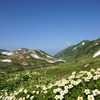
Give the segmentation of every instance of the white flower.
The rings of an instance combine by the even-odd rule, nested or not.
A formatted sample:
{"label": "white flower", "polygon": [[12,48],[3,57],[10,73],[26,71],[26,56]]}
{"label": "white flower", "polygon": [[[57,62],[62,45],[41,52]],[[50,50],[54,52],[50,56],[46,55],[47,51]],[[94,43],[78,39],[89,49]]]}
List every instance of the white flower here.
{"label": "white flower", "polygon": [[93,76],[94,75],[88,75],[88,79],[91,79]]}
{"label": "white flower", "polygon": [[68,90],[68,86],[64,86],[64,89],[67,90]]}
{"label": "white flower", "polygon": [[27,95],[26,98],[28,99],[30,96],[31,95]]}
{"label": "white flower", "polygon": [[59,95],[56,95],[54,98],[57,100],[59,99]]}
{"label": "white flower", "polygon": [[49,84],[48,88],[51,89],[53,86],[53,84]]}
{"label": "white flower", "polygon": [[69,89],[73,88],[73,85],[71,83],[69,86]]}
{"label": "white flower", "polygon": [[57,89],[54,89],[53,92],[56,93],[57,93]]}
{"label": "white flower", "polygon": [[57,89],[58,93],[59,92],[63,90],[60,88]]}
{"label": "white flower", "polygon": [[74,85],[78,85],[79,83],[76,81],[74,81]]}
{"label": "white flower", "polygon": [[36,94],[39,94],[39,91],[37,91]]}
{"label": "white flower", "polygon": [[46,89],[44,92],[45,93],[47,93]]}
{"label": "white flower", "polygon": [[[25,100],[25,97],[23,97],[22,100]],[[16,99],[15,98],[15,100],[16,100]]]}
{"label": "white flower", "polygon": [[85,91],[84,91],[86,95],[89,94],[90,94],[90,90],[89,89],[85,89]]}
{"label": "white flower", "polygon": [[92,69],[89,71],[94,72],[95,72],[95,69]]}
{"label": "white flower", "polygon": [[24,92],[25,93],[27,93],[29,91],[25,89]]}
{"label": "white flower", "polygon": [[61,95],[56,95],[54,98],[57,100],[59,99],[62,100],[64,97]]}
{"label": "white flower", "polygon": [[20,98],[17,100],[24,100],[26,99]]}
{"label": "white flower", "polygon": [[69,77],[69,79],[70,81],[75,78],[75,75],[73,75]]}
{"label": "white flower", "polygon": [[72,75],[75,75],[76,73],[77,72],[72,72]]}
{"label": "white flower", "polygon": [[39,88],[39,85],[36,85],[37,88]]}
{"label": "white flower", "polygon": [[93,95],[88,95],[88,100],[95,100]]}
{"label": "white flower", "polygon": [[65,91],[64,89],[65,94],[68,93],[68,89],[66,89]]}
{"label": "white flower", "polygon": [[96,89],[91,92],[93,92],[93,96],[95,96],[99,94],[100,94],[100,91],[97,89]]}
{"label": "white flower", "polygon": [[22,92],[23,90],[24,89],[20,89],[19,92]]}
{"label": "white flower", "polygon": [[62,91],[61,88],[58,88],[53,90],[54,93],[61,92]]}
{"label": "white flower", "polygon": [[84,77],[85,82],[89,82],[90,81],[88,77]]}
{"label": "white flower", "polygon": [[31,96],[30,99],[32,100],[34,97],[35,96]]}
{"label": "white flower", "polygon": [[93,80],[97,80],[100,76],[99,75],[95,75],[93,78]]}
{"label": "white flower", "polygon": [[2,99],[2,96],[0,96],[0,99]]}
{"label": "white flower", "polygon": [[78,96],[77,100],[83,100],[83,97],[80,97]]}
{"label": "white flower", "polygon": [[64,95],[66,93],[64,91],[60,91],[60,95]]}
{"label": "white flower", "polygon": [[14,96],[6,96],[6,100],[13,100],[14,98]]}
{"label": "white flower", "polygon": [[69,81],[72,83],[70,84],[74,84],[75,81],[73,80]]}
{"label": "white flower", "polygon": [[77,82],[80,83],[83,81],[80,79],[78,79]]}
{"label": "white flower", "polygon": [[64,98],[63,95],[60,95],[59,98],[61,100]]}
{"label": "white flower", "polygon": [[69,82],[69,80],[65,80],[65,84],[68,84]]}
{"label": "white flower", "polygon": [[100,74],[100,72],[98,71],[93,72],[97,75]]}
{"label": "white flower", "polygon": [[37,92],[36,91],[32,91],[33,94]]}
{"label": "white flower", "polygon": [[97,68],[97,71],[100,71],[100,68]]}

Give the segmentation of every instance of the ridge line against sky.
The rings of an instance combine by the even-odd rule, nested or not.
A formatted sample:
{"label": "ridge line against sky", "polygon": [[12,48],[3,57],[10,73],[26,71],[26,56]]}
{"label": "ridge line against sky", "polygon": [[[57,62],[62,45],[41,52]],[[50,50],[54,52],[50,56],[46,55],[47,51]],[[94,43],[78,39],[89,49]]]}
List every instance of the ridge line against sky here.
{"label": "ridge line against sky", "polygon": [[10,50],[14,50],[22,47],[30,49],[40,49],[52,55],[53,55],[66,48],[71,45],[77,44],[83,40],[94,40],[98,38],[100,38],[100,0],[0,0],[0,38],[1,36],[0,43],[0,48],[2,48]]}

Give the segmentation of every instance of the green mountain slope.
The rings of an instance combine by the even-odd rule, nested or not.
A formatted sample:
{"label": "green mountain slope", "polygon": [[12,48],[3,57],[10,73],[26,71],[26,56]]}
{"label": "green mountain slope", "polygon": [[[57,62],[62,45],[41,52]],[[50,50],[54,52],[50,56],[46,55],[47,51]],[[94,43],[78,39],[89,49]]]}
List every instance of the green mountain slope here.
{"label": "green mountain slope", "polygon": [[86,40],[85,40],[81,42],[80,43],[73,46],[67,48],[55,55],[55,57],[61,57],[65,59],[67,61],[71,61],[75,60],[73,61],[83,58],[91,57],[92,58],[95,53],[100,50],[100,38],[98,39],[92,41]]}
{"label": "green mountain slope", "polygon": [[[89,89],[90,94],[88,94],[97,100],[100,100],[100,56],[97,56],[93,58],[93,55],[99,51],[100,49],[100,39],[96,39],[98,40],[90,41],[86,40],[81,42],[78,44],[70,47],[66,49],[61,52],[59,57],[64,57],[70,61],[74,62],[60,63],[59,62],[59,59],[55,58],[40,50],[29,50],[25,48],[22,48],[14,51],[6,52],[2,52],[2,55],[0,55],[0,100],[9,100],[7,99],[16,100],[55,100],[55,96],[56,97],[59,96],[59,100],[63,95],[63,99],[60,100],[79,100],[80,98],[79,99],[80,96],[85,100],[89,99],[87,94],[85,94],[85,90]],[[3,62],[1,61],[5,59],[9,59],[12,61],[10,62]],[[58,62],[54,63],[48,62],[50,61],[54,62],[58,60]],[[14,72],[15,70],[15,73],[4,73],[7,72]],[[76,60],[78,61],[76,63],[75,60]],[[44,67],[47,66],[49,67]],[[32,69],[34,70],[29,70]],[[94,93],[95,90],[95,95]]]}

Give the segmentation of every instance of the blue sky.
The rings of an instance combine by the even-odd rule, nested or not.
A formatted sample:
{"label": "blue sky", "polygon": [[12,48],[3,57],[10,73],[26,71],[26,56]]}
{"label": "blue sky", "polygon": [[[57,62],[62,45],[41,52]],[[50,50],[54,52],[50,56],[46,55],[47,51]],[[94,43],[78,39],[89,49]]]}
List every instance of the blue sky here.
{"label": "blue sky", "polygon": [[48,53],[53,55],[62,50],[66,48],[70,45],[73,45],[78,43],[82,41],[83,40],[94,40],[98,38],[100,38],[100,0],[0,0],[0,48],[8,49],[10,50],[14,50],[23,47],[30,49],[40,49]]}

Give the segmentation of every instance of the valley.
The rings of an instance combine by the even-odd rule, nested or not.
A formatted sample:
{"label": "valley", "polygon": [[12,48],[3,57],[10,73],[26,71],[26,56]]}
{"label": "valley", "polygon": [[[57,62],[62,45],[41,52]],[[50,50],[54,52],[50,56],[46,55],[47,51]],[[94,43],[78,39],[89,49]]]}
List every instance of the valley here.
{"label": "valley", "polygon": [[4,50],[0,52],[0,100],[99,100],[100,98],[100,52],[99,54],[100,48],[100,38],[92,41],[86,40],[85,40],[73,46],[67,48],[62,51],[54,56],[54,57],[46,53],[41,50],[30,50],[25,48],[21,48],[17,50],[12,51]]}

